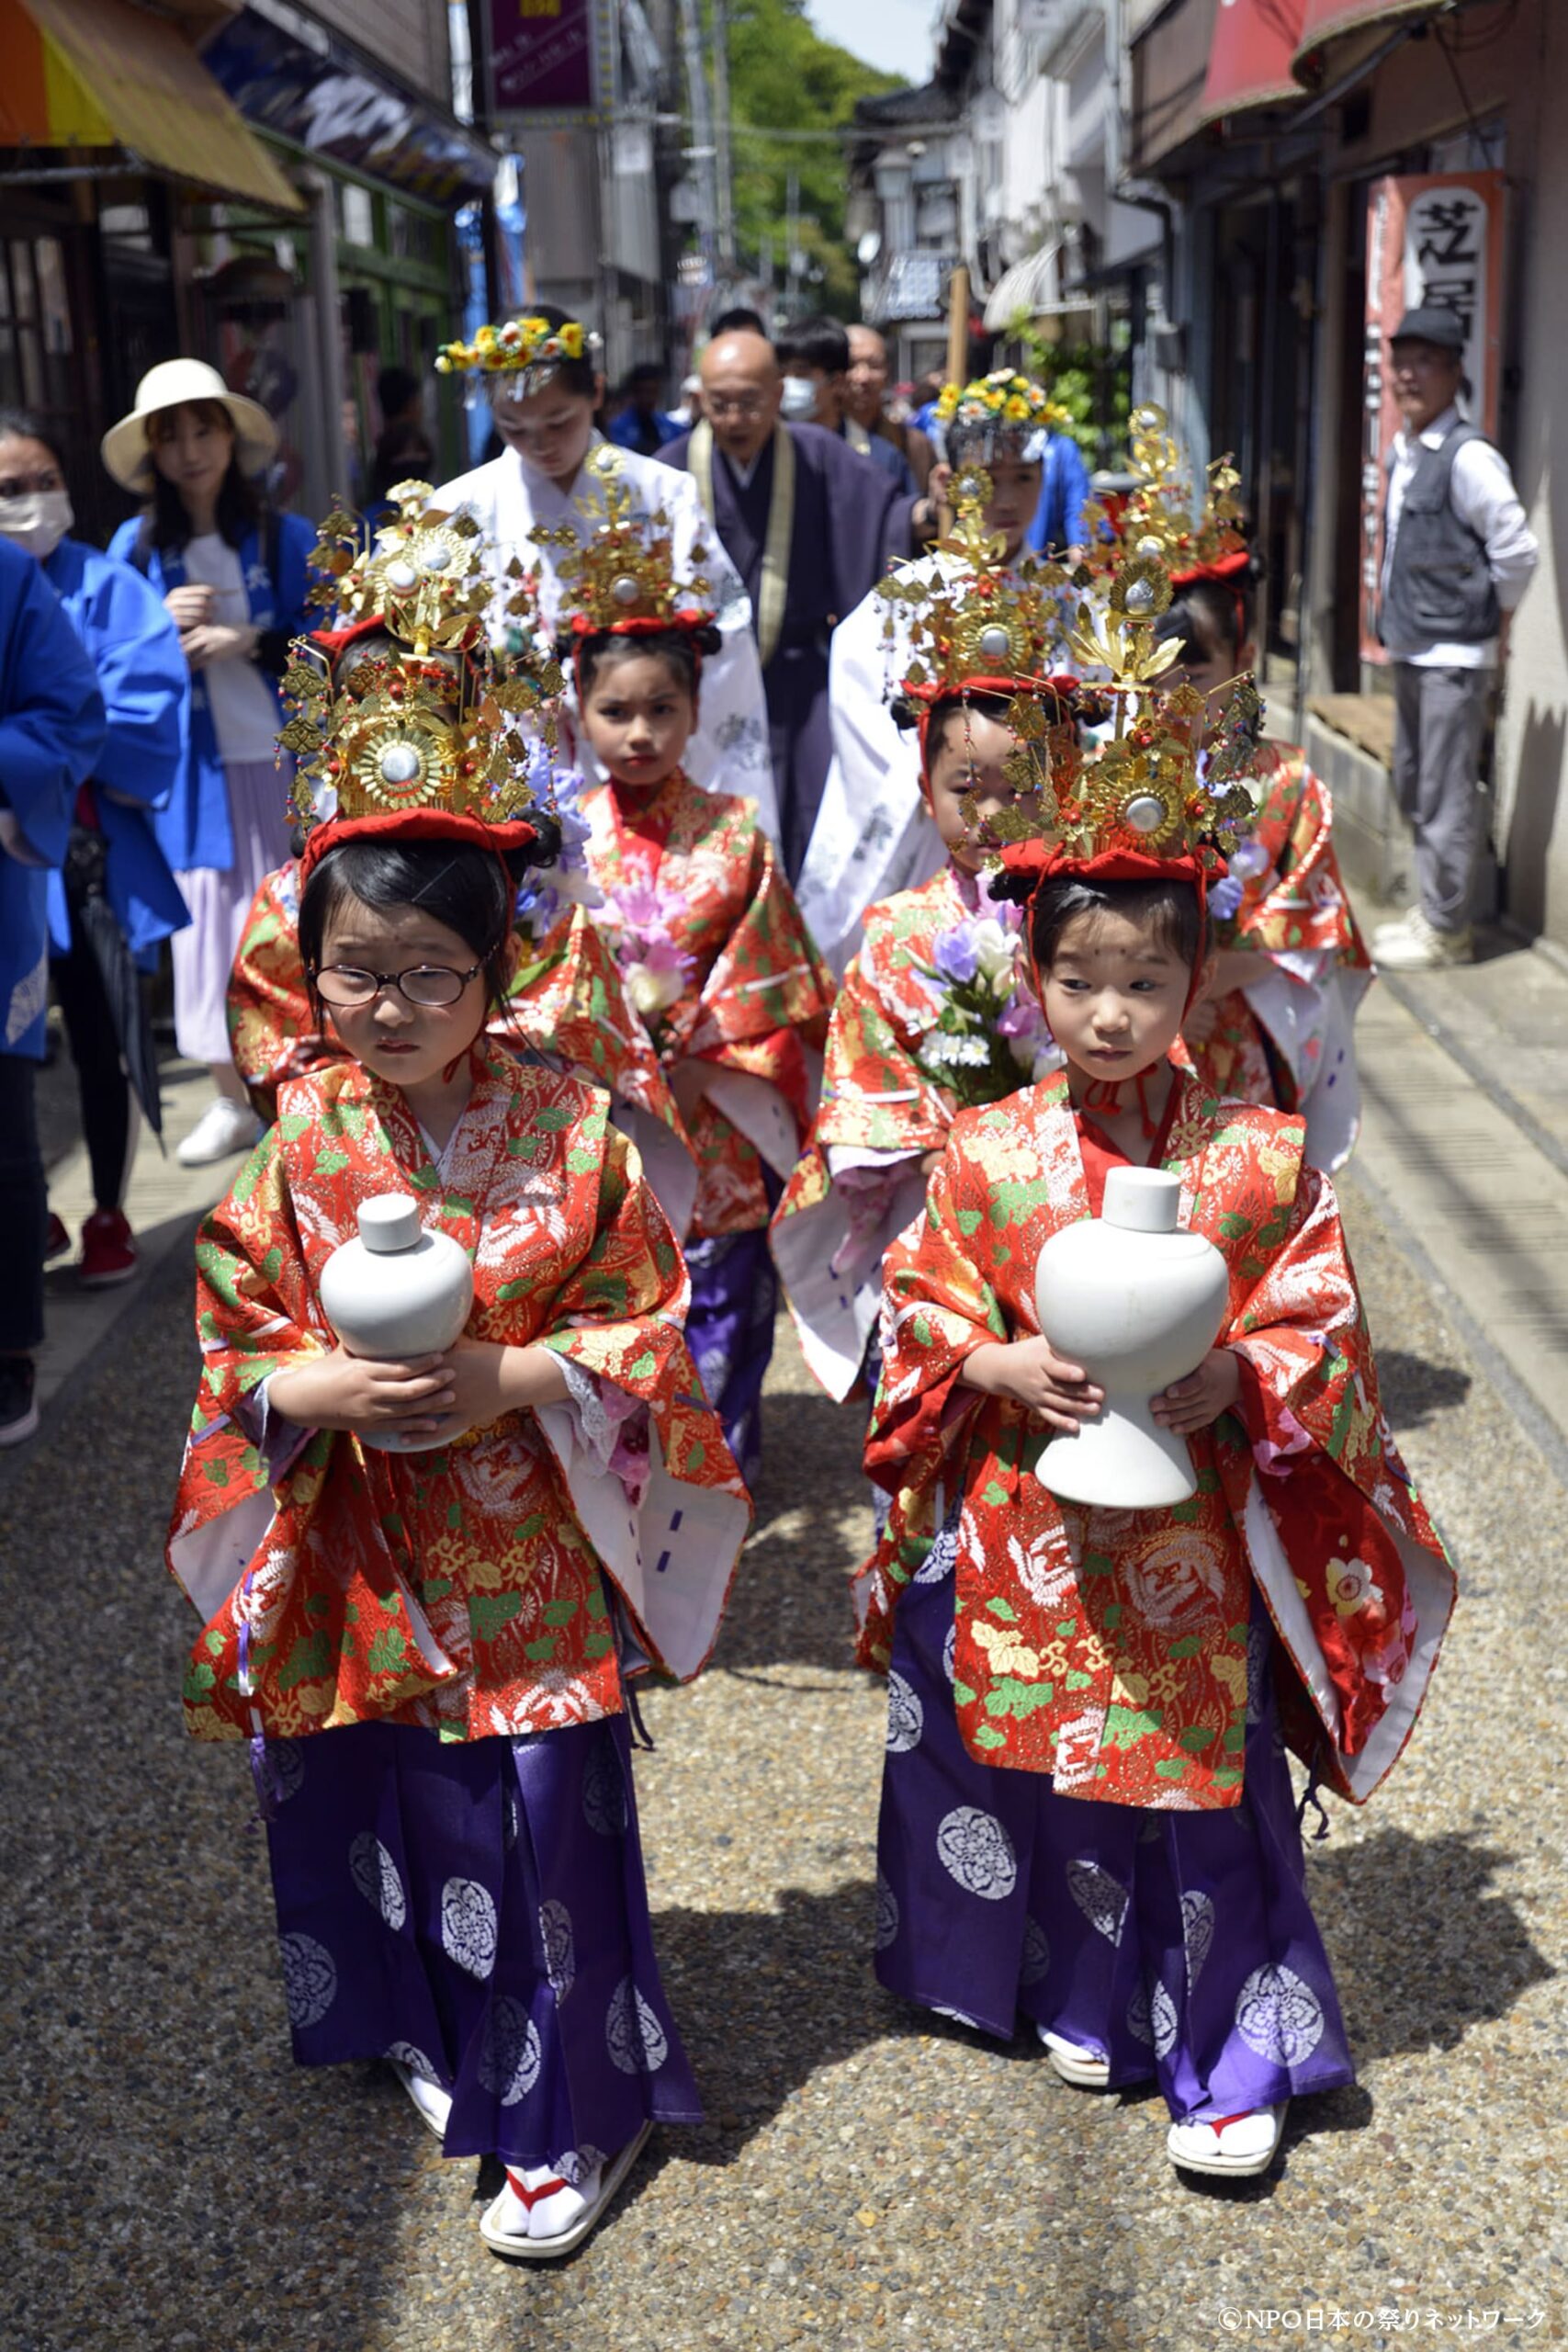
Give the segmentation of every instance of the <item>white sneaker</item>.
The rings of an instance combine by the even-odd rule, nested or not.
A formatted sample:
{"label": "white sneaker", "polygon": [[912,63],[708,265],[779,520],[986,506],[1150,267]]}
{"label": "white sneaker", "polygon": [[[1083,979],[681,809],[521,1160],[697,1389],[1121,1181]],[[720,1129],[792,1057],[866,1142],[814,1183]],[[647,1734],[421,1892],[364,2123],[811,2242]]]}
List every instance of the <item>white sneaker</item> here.
{"label": "white sneaker", "polygon": [[189,1135],[176,1148],[175,1158],[182,1166],[192,1167],[209,1163],[251,1149],[263,1133],[262,1125],[250,1104],[220,1095],[214,1099]]}
{"label": "white sneaker", "polygon": [[1268,2170],[1280,2147],[1288,2102],[1226,2119],[1174,2122],[1168,2132],[1168,2154],[1179,2169],[1235,2177],[1253,2177]]}
{"label": "white sneaker", "polygon": [[1470,928],[1450,932],[1436,930],[1421,909],[1414,909],[1404,930],[1376,934],[1372,949],[1374,964],[1389,971],[1416,971],[1448,967],[1472,962],[1473,954],[1472,936]]}

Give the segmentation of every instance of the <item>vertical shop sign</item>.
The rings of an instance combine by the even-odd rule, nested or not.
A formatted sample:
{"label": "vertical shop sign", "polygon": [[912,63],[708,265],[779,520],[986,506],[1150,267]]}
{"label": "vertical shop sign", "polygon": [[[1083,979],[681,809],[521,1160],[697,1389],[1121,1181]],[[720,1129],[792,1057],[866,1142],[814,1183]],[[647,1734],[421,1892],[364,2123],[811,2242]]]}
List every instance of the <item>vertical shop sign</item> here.
{"label": "vertical shop sign", "polygon": [[1479,172],[1386,177],[1372,184],[1369,197],[1361,480],[1359,594],[1362,659],[1378,662],[1387,659],[1375,633],[1382,560],[1387,454],[1400,424],[1389,364],[1388,340],[1404,311],[1424,305],[1450,307],[1466,329],[1464,370],[1472,390],[1468,412],[1484,433],[1495,434],[1497,426],[1505,193],[1501,172]]}
{"label": "vertical shop sign", "polygon": [[591,117],[595,104],[596,9],[593,0],[489,0],[489,70],[491,119],[545,124]]}

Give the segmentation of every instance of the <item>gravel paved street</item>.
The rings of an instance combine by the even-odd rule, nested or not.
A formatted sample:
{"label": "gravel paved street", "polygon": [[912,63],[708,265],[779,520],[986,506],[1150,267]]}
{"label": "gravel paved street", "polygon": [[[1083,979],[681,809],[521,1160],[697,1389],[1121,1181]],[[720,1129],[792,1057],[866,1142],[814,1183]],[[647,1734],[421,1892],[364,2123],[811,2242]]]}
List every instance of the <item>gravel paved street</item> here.
{"label": "gravel paved street", "polygon": [[[1477,2318],[1501,2310],[1495,2343],[1568,2341],[1562,1989],[1565,1885],[1559,1803],[1568,1498],[1352,1179],[1347,1189],[1396,1421],[1465,1571],[1462,1606],[1432,1705],[1391,1788],[1361,1815],[1339,1806],[1310,1867],[1363,2077],[1357,2090],[1297,2106],[1278,2177],[1207,2191],[1181,2186],[1166,2164],[1158,2104],[1069,2091],[1022,2040],[1005,2051],[905,2009],[875,1988],[868,1962],[881,1694],[849,1666],[842,1574],[866,1534],[854,1423],[812,1392],[791,1348],[774,1372],[759,1522],[716,1668],[693,1691],[656,1693],[647,1710],[659,1748],[638,1769],[665,1976],[709,2106],[704,2131],[659,2135],[606,2227],[554,2275],[502,2266],[478,2240],[475,2166],[444,2163],[388,2072],[297,2073],[288,2058],[265,1868],[242,1754],[187,1746],[175,1702],[188,1615],[158,1555],[193,1370],[186,1265],[171,1259],[77,1399],[4,1476],[8,1929],[4,1998],[5,2343],[12,2352],[468,2352],[819,2345],[1201,2346],[1263,2332],[1225,2323],[1249,2306],[1379,2311]],[[1358,2341],[1393,2344],[1407,2332],[1359,2322]]]}

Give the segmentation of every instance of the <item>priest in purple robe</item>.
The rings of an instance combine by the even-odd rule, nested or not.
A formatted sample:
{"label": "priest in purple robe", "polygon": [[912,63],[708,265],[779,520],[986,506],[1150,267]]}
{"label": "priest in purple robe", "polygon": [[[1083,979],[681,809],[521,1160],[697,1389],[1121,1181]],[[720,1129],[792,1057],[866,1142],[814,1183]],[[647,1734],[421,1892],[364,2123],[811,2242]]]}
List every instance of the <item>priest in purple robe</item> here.
{"label": "priest in purple robe", "polygon": [[899,495],[896,482],[839,438],[815,425],[784,424],[779,417],[783,377],[773,349],[763,334],[744,330],[717,335],[702,356],[703,420],[691,433],[663,446],[658,458],[692,473],[707,514],[750,594],[768,708],[784,859],[792,884],[798,876],[820,801],[832,751],[828,704],[829,639],[835,625],[866,595],[892,561],[912,554],[932,526],[929,501]]}

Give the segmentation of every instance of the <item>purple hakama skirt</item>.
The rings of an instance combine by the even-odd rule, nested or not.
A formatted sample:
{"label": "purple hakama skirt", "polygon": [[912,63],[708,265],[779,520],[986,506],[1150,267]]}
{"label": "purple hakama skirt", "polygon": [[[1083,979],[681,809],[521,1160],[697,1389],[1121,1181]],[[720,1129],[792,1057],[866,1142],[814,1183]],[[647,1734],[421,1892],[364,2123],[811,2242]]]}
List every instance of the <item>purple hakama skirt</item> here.
{"label": "purple hakama skirt", "polygon": [[653,1947],[625,1717],[526,1736],[451,1743],[424,1729],[374,1724],[266,1744],[263,1766],[274,1803],[268,1835],[286,1994],[296,2059],[304,2065],[390,2057],[452,2094],[446,2155],[498,2155],[510,2165],[549,2165],[572,2179],[626,2143],[648,2120],[700,2122],[701,2103],[662,1989]]}
{"label": "purple hakama skirt", "polygon": [[761,1389],[773,1351],[779,1284],[764,1227],[755,1231],[688,1242],[684,1250],[692,1283],[692,1298],[684,1335],[708,1401],[721,1419],[729,1446],[747,1486],[754,1486],[760,1465]]}
{"label": "purple hakama skirt", "polygon": [[1011,2039],[1019,2015],[1109,2057],[1112,2088],[1154,2079],[1176,2120],[1236,2115],[1355,2080],[1328,1960],[1305,1893],[1303,1849],[1272,1686],[1272,1634],[1255,1602],[1243,1802],[1223,1811],[1147,1810],[1059,1795],[1044,1775],[982,1764],[968,1753],[959,1733],[952,1690],[954,1589],[951,1566],[932,1582],[910,1584],[897,1603],[878,1850],[875,1973],[889,1990],[1000,2038]]}

